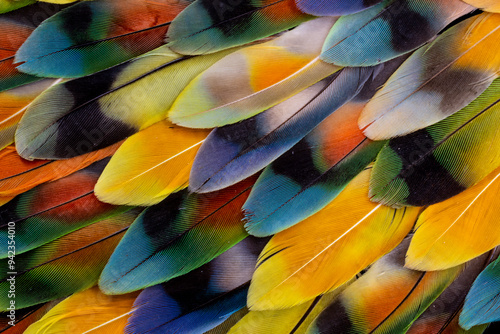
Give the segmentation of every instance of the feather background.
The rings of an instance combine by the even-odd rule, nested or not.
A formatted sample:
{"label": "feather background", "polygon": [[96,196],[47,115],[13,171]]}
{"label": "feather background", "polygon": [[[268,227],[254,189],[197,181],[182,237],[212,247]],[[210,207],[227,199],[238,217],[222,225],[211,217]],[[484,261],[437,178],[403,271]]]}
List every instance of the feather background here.
{"label": "feather background", "polygon": [[494,322],[500,322],[500,230],[498,226],[500,179],[500,6],[493,0],[0,0],[0,332],[13,334],[114,333],[304,334],[308,333],[463,334],[497,333]]}

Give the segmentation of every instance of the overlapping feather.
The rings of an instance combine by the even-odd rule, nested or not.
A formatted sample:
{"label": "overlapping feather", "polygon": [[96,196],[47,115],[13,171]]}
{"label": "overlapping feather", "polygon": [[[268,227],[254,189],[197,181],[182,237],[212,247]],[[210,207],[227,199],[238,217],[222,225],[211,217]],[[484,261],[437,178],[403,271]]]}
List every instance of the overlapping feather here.
{"label": "overlapping feather", "polygon": [[172,193],[187,187],[189,175],[196,153],[208,133],[203,130],[195,130],[179,127],[166,121],[161,121],[127,139],[109,162],[99,179],[95,188],[96,196],[104,202],[125,205],[153,205],[160,202]]}
{"label": "overlapping feather", "polygon": [[[247,0],[143,1],[93,0],[67,6],[54,6],[53,16],[40,25],[20,48],[21,43],[39,22],[18,21],[33,11],[34,5],[0,16],[0,25],[8,33],[0,38],[0,96],[0,148],[11,143],[15,127],[17,155],[11,146],[0,152],[0,242],[8,243],[7,221],[16,226],[17,305],[26,316],[34,305],[82,291],[99,282],[100,291],[118,295],[146,288],[135,301],[137,293],[115,299],[103,295],[95,288],[73,295],[28,329],[28,333],[86,332],[167,333],[181,332],[238,333],[467,333],[481,333],[489,321],[498,320],[496,262],[481,274],[464,300],[475,276],[498,255],[490,250],[500,244],[495,232],[495,208],[500,162],[498,144],[498,14],[475,11],[475,7],[498,13],[497,3],[486,0],[375,0],[371,1]],[[45,88],[52,83],[18,71],[50,77],[82,77]],[[2,308],[7,310],[9,282],[5,274],[0,283]],[[36,1],[0,2],[1,13]],[[139,211],[123,205],[151,205],[130,225]],[[266,240],[247,235],[266,236],[276,233],[255,261]],[[129,136],[103,172],[108,156]],[[16,59],[21,62],[16,70],[11,58],[20,46]],[[51,158],[61,161],[27,161],[22,159]],[[413,237],[401,242],[416,224]],[[15,42],[4,49],[5,39]],[[88,304],[99,303],[99,312]],[[208,133],[205,128],[223,126]],[[373,170],[365,168],[375,159]]]}
{"label": "overlapping feather", "polygon": [[[78,77],[91,74],[123,62],[159,47],[164,44],[163,40],[170,23],[180,11],[188,5],[190,1],[160,0],[151,1],[133,0],[96,0],[81,2],[63,10],[42,23],[29,37],[16,54],[15,61],[20,64],[17,68],[21,71],[35,75],[47,77]],[[60,66],[62,61],[67,66]]]}
{"label": "overlapping feather", "polygon": [[248,302],[251,310],[281,309],[301,304],[346,283],[359,272],[398,245],[412,228],[419,212],[419,208],[407,208],[396,210],[370,202],[367,197],[370,169],[363,172],[351,182],[329,206],[302,222],[274,236],[263,251],[259,259],[259,263],[250,288]]}
{"label": "overlapping feather", "polygon": [[193,80],[187,86],[179,95],[169,112],[169,117],[171,121],[182,126],[198,128],[207,128],[235,123],[255,115],[283,101],[340,69],[340,67],[322,62],[319,58],[321,47],[330,28],[335,23],[335,18],[325,17],[307,22],[275,39],[265,43],[244,48],[220,60]]}
{"label": "overlapping feather", "polygon": [[365,107],[359,121],[359,125],[368,137],[375,140],[386,139],[410,133],[435,123],[465,107],[482,93],[500,74],[500,47],[498,43],[500,36],[500,15],[484,13],[461,22],[447,30],[428,46],[419,49],[399,68],[385,85]]}

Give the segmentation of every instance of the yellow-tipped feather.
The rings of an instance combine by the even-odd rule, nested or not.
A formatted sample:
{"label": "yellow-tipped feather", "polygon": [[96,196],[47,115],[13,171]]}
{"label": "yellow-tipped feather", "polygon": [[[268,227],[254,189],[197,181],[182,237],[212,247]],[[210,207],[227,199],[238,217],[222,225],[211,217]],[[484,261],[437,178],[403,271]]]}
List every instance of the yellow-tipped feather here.
{"label": "yellow-tipped feather", "polygon": [[71,296],[57,305],[40,320],[29,327],[24,334],[50,334],[77,333],[81,334],[85,333],[100,334],[122,334],[126,325],[129,314],[132,310],[132,306],[139,292],[118,296],[109,296],[105,295],[96,287]]}
{"label": "yellow-tipped feather", "polygon": [[314,300],[291,308],[281,310],[259,311],[251,311],[233,327],[227,334],[266,334],[270,333],[277,334],[288,334],[292,333],[296,334],[305,333],[312,321],[344,290],[339,288],[332,292],[318,297]]}
{"label": "yellow-tipped feather", "polygon": [[208,134],[206,130],[197,130],[179,127],[165,121],[157,123],[127,139],[113,157],[101,176],[95,188],[97,197],[103,201],[108,203],[128,205],[153,205],[163,200],[170,194],[187,186],[191,167],[198,149]]}
{"label": "yellow-tipped feather", "polygon": [[370,170],[366,170],[353,180],[339,196],[323,210],[300,223],[274,236],[262,252],[249,292],[248,303],[251,310],[281,309],[301,304],[343,284],[359,272],[398,245],[412,228],[420,210],[416,208],[405,208],[397,210],[370,202],[367,196]]}
{"label": "yellow-tipped feather", "polygon": [[416,227],[416,231],[407,254],[406,266],[413,269],[429,271],[446,269],[468,261],[486,252],[500,244],[500,225],[497,220],[500,215],[500,167],[473,187],[452,198],[438,204],[433,205],[426,209],[419,218]]}

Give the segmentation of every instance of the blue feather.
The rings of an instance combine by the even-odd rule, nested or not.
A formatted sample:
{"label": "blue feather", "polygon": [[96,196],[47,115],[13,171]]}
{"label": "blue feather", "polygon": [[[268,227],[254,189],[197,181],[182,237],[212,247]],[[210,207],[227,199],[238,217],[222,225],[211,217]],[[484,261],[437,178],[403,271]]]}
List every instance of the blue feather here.
{"label": "blue feather", "polygon": [[467,296],[465,302],[462,312],[459,319],[460,326],[467,330],[476,325],[486,324],[491,322],[500,321],[500,259],[498,259],[489,265],[477,278]]}
{"label": "blue feather", "polygon": [[372,66],[389,60],[416,49],[430,40],[448,24],[461,16],[471,12],[474,8],[460,1],[450,1],[446,3],[446,8],[443,1],[432,3],[427,0],[386,0],[379,4],[359,13],[343,16],[333,26],[324,44],[321,59],[339,66]]}
{"label": "blue feather", "polygon": [[357,94],[372,73],[372,69],[348,68],[319,82],[286,101],[252,118],[239,123],[216,129],[208,136],[198,153],[191,171],[190,182],[190,189],[197,192],[211,192],[229,186],[250,176],[265,167],[292,147],[329,115]]}
{"label": "blue feather", "polygon": [[154,334],[177,333],[203,333],[219,325],[235,312],[245,307],[249,283],[259,254],[266,241],[249,237],[209,263],[182,277],[176,278],[164,284],[148,288],[141,293],[134,304],[135,311],[130,318],[125,333],[150,333]]}

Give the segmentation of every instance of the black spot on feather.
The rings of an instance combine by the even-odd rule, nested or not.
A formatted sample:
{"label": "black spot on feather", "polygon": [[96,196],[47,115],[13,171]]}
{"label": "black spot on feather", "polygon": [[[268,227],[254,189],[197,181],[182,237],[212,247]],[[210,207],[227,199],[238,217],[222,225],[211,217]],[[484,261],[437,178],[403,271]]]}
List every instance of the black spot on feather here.
{"label": "black spot on feather", "polygon": [[307,187],[313,182],[319,179],[322,175],[319,170],[315,167],[311,149],[306,142],[303,140],[298,143],[289,151],[283,155],[271,165],[275,173],[278,174],[283,175],[291,179],[302,187]]}
{"label": "black spot on feather", "polygon": [[449,198],[465,190],[441,164],[436,160],[431,151],[435,144],[428,132],[424,130],[420,130],[407,136],[393,139],[389,143],[390,148],[398,155],[403,163],[402,171],[399,176],[405,181],[409,189],[409,195],[406,200],[407,205],[422,206],[437,203]]}
{"label": "black spot on feather", "polygon": [[157,245],[162,244],[162,240],[166,233],[170,233],[171,223],[176,221],[179,217],[182,205],[188,193],[187,189],[170,195],[164,200],[158,204],[147,209],[144,214],[143,219],[143,228],[146,235],[153,239],[153,243]]}
{"label": "black spot on feather", "polygon": [[[135,133],[137,129],[116,119],[109,117],[102,112],[99,102],[99,98],[112,89],[112,85],[116,77],[121,73],[122,67],[118,67],[98,74],[66,82],[64,86],[67,91],[71,93],[74,101],[73,105],[66,115],[62,116],[58,124],[57,137],[55,151],[55,155],[62,158],[67,158],[91,152],[111,145]],[[113,110],[119,116],[120,110]],[[121,107],[126,108],[126,103]]]}
{"label": "black spot on feather", "polygon": [[338,298],[329,306],[324,310],[316,320],[316,333],[352,333],[354,329],[346,310],[342,303],[342,299]]}
{"label": "black spot on feather", "polygon": [[68,36],[75,42],[88,40],[88,31],[92,23],[93,17],[93,13],[91,7],[88,3],[83,2],[74,6],[73,10],[65,11],[61,12],[60,16],[62,23],[62,27],[65,31],[69,32]]}
{"label": "black spot on feather", "polygon": [[260,8],[260,7],[252,5],[250,1],[238,0],[202,0],[201,3],[206,9],[212,21],[214,26],[218,28],[225,36],[232,36],[238,33],[238,31],[247,29],[249,25],[251,14]]}
{"label": "black spot on feather", "polygon": [[391,31],[391,43],[395,51],[402,52],[409,51],[425,43],[437,33],[432,28],[430,24],[425,17],[409,8],[407,1],[399,1],[397,4],[390,6],[381,14],[381,18],[385,20],[390,25]]}

